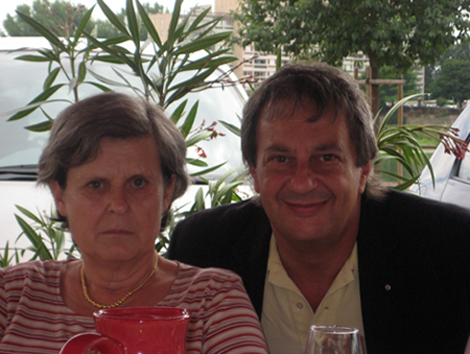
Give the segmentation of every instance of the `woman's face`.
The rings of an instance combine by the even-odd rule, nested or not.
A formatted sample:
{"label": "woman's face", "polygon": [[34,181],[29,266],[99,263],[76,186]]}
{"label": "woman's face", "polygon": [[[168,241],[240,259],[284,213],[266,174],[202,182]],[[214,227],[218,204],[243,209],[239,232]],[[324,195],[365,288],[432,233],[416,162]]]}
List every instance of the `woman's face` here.
{"label": "woman's face", "polygon": [[69,170],[67,176],[66,188],[62,191],[57,182],[50,183],[58,211],[62,216],[67,217],[71,233],[84,258],[88,257],[110,261],[124,261],[139,257],[146,252],[153,251],[156,239],[159,233],[161,216],[170,204],[174,186],[174,177],[170,185],[165,186],[162,174],[159,153],[152,137],[144,138],[118,139],[105,138],[101,140],[99,154],[95,160]]}

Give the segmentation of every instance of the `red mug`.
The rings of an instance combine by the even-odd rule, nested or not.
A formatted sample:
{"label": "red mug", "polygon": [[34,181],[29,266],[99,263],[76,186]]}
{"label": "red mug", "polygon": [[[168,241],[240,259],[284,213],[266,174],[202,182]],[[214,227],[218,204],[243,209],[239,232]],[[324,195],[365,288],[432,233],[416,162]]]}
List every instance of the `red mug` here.
{"label": "red mug", "polygon": [[83,333],[70,338],[64,345],[59,354],[84,354],[94,350],[104,354],[186,354],[186,334],[189,321],[189,315],[187,310],[179,308],[152,307],[144,308],[103,309],[93,314],[94,319],[98,333]]}

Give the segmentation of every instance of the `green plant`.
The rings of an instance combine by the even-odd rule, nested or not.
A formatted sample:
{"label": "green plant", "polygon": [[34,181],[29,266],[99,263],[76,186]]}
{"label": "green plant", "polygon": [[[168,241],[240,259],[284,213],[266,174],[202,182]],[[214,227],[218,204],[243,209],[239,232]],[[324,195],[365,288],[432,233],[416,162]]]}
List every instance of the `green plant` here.
{"label": "green plant", "polygon": [[16,206],[19,211],[31,221],[29,222],[19,215],[15,213],[15,217],[23,232],[19,237],[26,236],[32,245],[27,249],[33,252],[34,254],[31,259],[39,259],[43,261],[53,259],[58,260],[64,253],[69,258],[74,257],[75,246],[73,245],[67,250],[65,250],[66,238],[66,234],[61,228],[59,223],[55,221],[54,212],[51,212],[50,215],[42,215],[39,211],[37,215],[22,207]]}
{"label": "green plant", "polygon": [[448,100],[447,99],[442,97],[438,97],[437,99],[436,97],[436,103],[439,107],[443,107],[447,104]]}
{"label": "green plant", "polygon": [[[120,31],[121,37],[101,41],[94,34],[85,31],[92,15],[93,8],[87,11],[76,30],[67,29],[65,37],[59,37],[52,31],[28,16],[18,13],[20,17],[49,42],[51,49],[39,48],[34,55],[19,55],[18,60],[48,63],[48,72],[41,92],[25,106],[11,112],[5,112],[1,115],[11,115],[8,121],[19,120],[40,109],[46,118],[43,122],[25,128],[37,132],[50,130],[54,119],[47,112],[47,105],[62,100],[70,104],[80,100],[80,85],[92,85],[103,91],[125,88],[130,89],[145,100],[151,100],[166,109],[172,104],[176,106],[170,117],[179,126],[188,147],[198,147],[199,142],[216,138],[219,134],[213,124],[194,127],[198,106],[198,102],[188,109],[185,97],[189,92],[205,90],[217,85],[233,85],[229,77],[233,69],[224,72],[214,79],[209,79],[222,64],[233,62],[236,58],[228,54],[231,32],[212,33],[221,19],[205,20],[209,10],[205,10],[190,21],[190,16],[181,17],[181,5],[184,0],[176,0],[166,41],[162,42],[143,6],[136,0],[126,0],[126,23],[111,11],[104,1],[98,0],[98,4],[112,25]],[[23,208],[17,208],[32,221],[31,225],[21,217],[15,215],[24,233],[32,244],[33,258],[54,259],[63,252],[62,234],[58,234],[59,225],[49,218],[34,214]],[[235,187],[242,182],[240,176],[228,183],[228,175],[218,182],[207,181],[203,176],[221,166],[209,166],[202,158],[187,159],[187,163],[202,168],[191,177],[198,177],[210,184],[208,196],[214,199],[211,204],[225,203],[240,199],[234,191]],[[121,80],[111,80],[92,70],[95,61],[114,64],[113,70]],[[57,91],[67,89],[73,91],[73,100],[56,99],[54,95]],[[156,246],[157,250],[164,250],[169,239],[163,233]],[[124,73],[130,71],[140,80],[138,85],[131,84]],[[185,214],[180,210],[172,210],[173,220],[180,220]],[[145,44],[140,42],[142,28],[150,35]],[[202,207],[199,195],[192,208],[193,213]],[[238,133],[238,128],[225,122],[220,122],[232,132]],[[180,73],[187,74],[181,79]]]}
{"label": "green plant", "polygon": [[[389,120],[398,109],[408,101],[423,95],[421,94],[416,94],[407,97],[396,103],[387,113],[383,119],[378,129],[377,136],[377,141],[380,154],[375,163],[375,167],[376,171],[383,175],[390,176],[397,182],[394,188],[401,190],[405,190],[417,181],[421,171],[424,166],[428,166],[434,183],[434,173],[428,155],[420,143],[419,139],[423,137],[434,140],[437,143],[442,142],[446,147],[446,152],[451,153],[460,158],[462,158],[468,148],[466,142],[458,138],[458,131],[446,125],[405,125],[401,126],[388,124]],[[403,168],[403,170],[407,174],[399,174],[388,171],[383,168],[387,161],[393,161]],[[373,121],[378,122],[380,112]]]}
{"label": "green plant", "polygon": [[18,263],[20,260],[20,256],[18,250],[15,249],[13,255],[10,255],[10,248],[8,240],[7,242],[4,251],[3,255],[0,254],[0,267],[6,267],[14,263]]}

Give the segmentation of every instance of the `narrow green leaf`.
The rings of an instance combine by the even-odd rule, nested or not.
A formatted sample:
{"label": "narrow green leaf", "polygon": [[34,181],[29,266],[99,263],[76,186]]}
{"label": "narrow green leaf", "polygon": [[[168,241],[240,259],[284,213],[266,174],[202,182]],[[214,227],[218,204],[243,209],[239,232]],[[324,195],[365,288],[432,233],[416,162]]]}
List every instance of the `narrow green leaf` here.
{"label": "narrow green leaf", "polygon": [[15,207],[23,214],[35,222],[39,224],[43,224],[42,220],[39,218],[32,212],[25,208],[15,204]]}
{"label": "narrow green leaf", "polygon": [[97,2],[103,12],[110,22],[120,31],[130,39],[131,37],[125,25],[119,17],[107,6],[103,0],[97,0]]}
{"label": "narrow green leaf", "polygon": [[52,127],[53,123],[53,121],[48,120],[37,124],[31,125],[24,127],[27,130],[35,132],[43,132],[50,131]]}
{"label": "narrow green leaf", "polygon": [[84,83],[92,85],[98,88],[104,92],[106,92],[113,91],[111,89],[106,86],[102,85],[98,83],[94,82],[85,81]]}
{"label": "narrow green leaf", "polygon": [[117,58],[111,55],[101,55],[96,57],[92,60],[96,61],[113,64],[123,64],[123,62],[121,58]]}
{"label": "narrow green leaf", "polygon": [[180,19],[181,8],[183,1],[184,0],[176,0],[175,2],[173,11],[172,16],[170,21],[170,25],[168,31],[168,41],[172,40],[174,43],[174,39],[172,39],[174,36],[176,28]]}
{"label": "narrow green leaf", "polygon": [[140,50],[140,31],[138,22],[133,3],[134,0],[126,0],[126,11],[128,26],[128,28],[131,34],[133,42],[135,43],[138,53]]}
{"label": "narrow green leaf", "polygon": [[215,67],[217,68],[224,64],[228,64],[234,61],[238,60],[238,58],[231,56],[226,56],[218,58],[213,59],[211,54],[205,57],[187,64],[182,67],[181,70],[182,71],[201,70],[205,68],[211,68]]}
{"label": "narrow green leaf", "polygon": [[183,54],[190,54],[196,52],[200,50],[207,50],[214,45],[230,38],[231,32],[222,32],[211,35],[192,41],[191,41],[186,44],[181,46],[175,50],[174,54],[175,56]]}
{"label": "narrow green leaf", "polygon": [[[397,110],[408,101],[420,96],[424,96],[427,94],[423,94],[419,93],[420,94],[416,94],[408,96],[397,102],[387,113],[384,117],[379,128],[379,131],[382,131],[388,122]],[[379,112],[375,118],[374,121],[376,121],[378,116],[381,113]]]}
{"label": "narrow green leaf", "polygon": [[57,67],[50,72],[43,85],[43,90],[45,90],[49,89],[56,79],[60,71],[60,69],[61,68]]}
{"label": "narrow green leaf", "polygon": [[75,47],[79,40],[82,33],[86,28],[91,18],[94,8],[97,5],[95,4],[85,13],[76,30],[75,33],[73,45]]}
{"label": "narrow green leaf", "polygon": [[44,244],[41,236],[37,233],[31,227],[24,219],[19,216],[15,214],[15,217],[17,221],[24,233],[33,245],[33,249],[39,256],[41,260],[48,260],[52,259],[52,256],[47,248]]}
{"label": "narrow green leaf", "polygon": [[208,138],[212,135],[212,132],[208,131],[204,131],[197,134],[186,140],[186,143],[187,147],[190,147],[198,143],[199,142],[204,140]]}
{"label": "narrow green leaf", "polygon": [[[129,52],[126,49],[119,47],[108,46],[103,42],[98,41],[98,40],[86,32],[82,32],[88,39],[91,42],[97,47],[101,49],[111,55],[121,60],[121,62],[127,65],[133,70],[135,71],[135,65],[125,54]],[[96,1],[100,1],[102,0],[98,0]]]}
{"label": "narrow green leaf", "polygon": [[194,122],[197,112],[199,104],[199,101],[196,101],[192,107],[182,126],[181,125],[180,130],[184,137],[186,138],[190,132],[193,126]]}
{"label": "narrow green leaf", "polygon": [[84,80],[86,76],[87,72],[86,62],[82,62],[79,64],[78,79],[78,84],[81,84]]}
{"label": "narrow green leaf", "polygon": [[[50,97],[59,89],[65,85],[66,84],[58,84],[51,87],[44,91],[33,99],[33,100],[28,103],[28,105],[36,103],[43,103]],[[34,111],[40,106],[38,104],[38,106],[20,111],[8,119],[8,121],[14,121],[22,118],[28,115]]]}
{"label": "narrow green leaf", "polygon": [[221,124],[231,132],[237,136],[240,136],[241,134],[241,129],[238,127],[230,123],[226,122],[222,120],[217,121]]}
{"label": "narrow green leaf", "polygon": [[48,58],[43,56],[33,55],[23,55],[15,58],[15,60],[18,60],[32,62],[49,62],[52,61]]}
{"label": "narrow green leaf", "polygon": [[209,165],[206,162],[199,159],[186,158],[186,163],[197,167],[206,167]]}
{"label": "narrow green leaf", "polygon": [[61,53],[57,53],[50,49],[46,48],[39,48],[37,49],[36,49],[38,53],[44,55],[42,56],[49,58],[51,62],[52,61],[60,62],[60,57]]}
{"label": "narrow green leaf", "polygon": [[153,40],[158,47],[162,49],[162,43],[157,31],[144,8],[139,1],[136,1],[137,6],[139,14],[141,18],[143,24],[149,35]]}
{"label": "narrow green leaf", "polygon": [[205,208],[205,204],[203,190],[201,187],[196,193],[195,198],[195,200],[193,205],[191,208],[191,213],[198,211],[204,210]]}
{"label": "narrow green leaf", "polygon": [[[203,83],[204,83],[206,79],[211,75],[213,74],[216,69],[217,68],[206,68],[205,70],[196,75],[194,75],[189,79],[185,81],[180,82],[177,84],[169,88],[168,91],[173,91],[177,90],[182,89],[187,92],[192,89],[197,87]],[[206,87],[209,83],[205,83]]]}
{"label": "narrow green leaf", "polygon": [[203,37],[212,32],[213,32],[214,28],[217,26],[221,19],[220,17],[211,21],[205,22],[203,23],[199,26],[190,30],[195,33],[192,33],[194,34],[189,33],[189,30],[183,35],[184,37],[192,35],[196,35],[197,36],[193,39],[198,39]]}
{"label": "narrow green leaf", "polygon": [[207,169],[196,172],[191,174],[191,177],[194,177],[203,176],[207,174],[216,170],[227,163],[224,163],[226,162],[219,164],[211,167]]}
{"label": "narrow green leaf", "polygon": [[176,124],[178,123],[182,116],[187,103],[187,99],[180,103],[179,105],[173,112],[171,115],[171,120]]}
{"label": "narrow green leaf", "polygon": [[122,35],[117,37],[106,39],[101,42],[102,44],[107,46],[111,46],[115,45],[120,44],[129,40],[129,36],[128,38],[126,35]]}
{"label": "narrow green leaf", "polygon": [[197,31],[197,27],[205,18],[211,9],[212,8],[207,8],[207,9],[200,13],[191,23],[187,31],[186,30],[187,34],[190,34]]}

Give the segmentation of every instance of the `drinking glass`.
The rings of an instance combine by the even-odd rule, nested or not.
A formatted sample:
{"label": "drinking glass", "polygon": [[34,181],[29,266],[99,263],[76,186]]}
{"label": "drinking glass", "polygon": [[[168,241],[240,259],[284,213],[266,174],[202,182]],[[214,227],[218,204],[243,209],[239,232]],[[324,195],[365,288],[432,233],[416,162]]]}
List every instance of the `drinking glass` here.
{"label": "drinking glass", "polygon": [[358,329],[349,327],[329,326],[312,326],[310,330],[309,336],[304,354],[362,354],[359,340]]}

